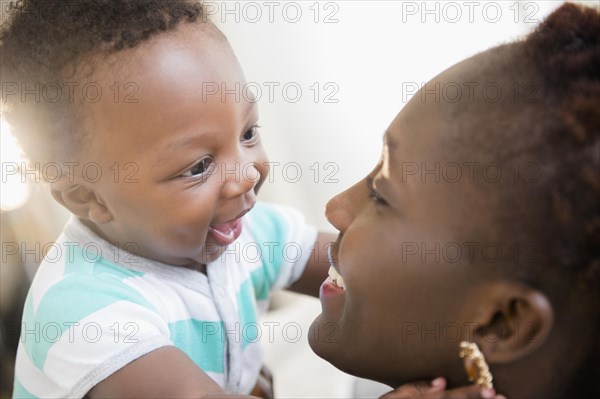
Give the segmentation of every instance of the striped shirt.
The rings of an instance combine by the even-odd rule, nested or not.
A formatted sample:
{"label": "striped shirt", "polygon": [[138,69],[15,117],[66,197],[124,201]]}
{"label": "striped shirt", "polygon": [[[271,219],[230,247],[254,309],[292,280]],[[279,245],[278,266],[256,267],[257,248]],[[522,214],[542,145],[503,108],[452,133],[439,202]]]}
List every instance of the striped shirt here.
{"label": "striped shirt", "polygon": [[208,265],[206,275],[191,269],[164,264],[120,250],[97,236],[74,217],[69,221],[60,237],[47,253],[34,278],[26,300],[17,355],[13,397],[58,397],[81,398],[98,383],[135,359],[158,348],[171,345],[181,349],[205,372],[228,392],[247,394],[255,383],[262,364],[262,353],[259,341],[261,330],[257,321],[268,305],[269,294],[274,290],[287,287],[300,277],[311,253],[311,247],[316,239],[316,229],[305,224],[301,214],[290,208],[259,203],[244,217],[242,234],[218,259]]}

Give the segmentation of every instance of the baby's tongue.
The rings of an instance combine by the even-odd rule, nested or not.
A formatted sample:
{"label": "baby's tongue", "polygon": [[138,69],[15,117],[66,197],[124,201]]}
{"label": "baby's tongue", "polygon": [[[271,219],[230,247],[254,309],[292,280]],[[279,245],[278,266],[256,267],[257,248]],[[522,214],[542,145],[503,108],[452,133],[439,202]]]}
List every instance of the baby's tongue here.
{"label": "baby's tongue", "polygon": [[210,226],[209,229],[215,239],[219,245],[228,245],[235,241],[239,235],[241,231],[241,227],[240,218],[228,223]]}

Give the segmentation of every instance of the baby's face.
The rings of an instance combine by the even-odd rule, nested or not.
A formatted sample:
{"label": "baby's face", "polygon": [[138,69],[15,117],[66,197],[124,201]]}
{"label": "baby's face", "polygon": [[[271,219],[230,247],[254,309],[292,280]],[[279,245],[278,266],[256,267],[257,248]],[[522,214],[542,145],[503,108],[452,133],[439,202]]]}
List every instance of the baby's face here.
{"label": "baby's face", "polygon": [[[321,296],[322,312],[312,325],[314,329],[309,337],[313,350],[336,366],[351,373],[389,383],[399,383],[442,375],[453,380],[465,377],[458,356],[459,341],[468,338],[476,321],[464,316],[472,291],[484,277],[482,273],[491,272],[504,258],[486,262],[497,255],[486,244],[493,241],[493,194],[502,184],[486,183],[482,167],[491,161],[474,153],[471,159],[464,159],[451,138],[476,127],[467,112],[459,114],[454,106],[429,95],[423,98],[417,93],[392,122],[385,135],[382,158],[369,176],[331,200],[327,207],[327,218],[341,233],[334,256],[337,271],[344,281],[345,289],[330,281],[322,286]],[[454,68],[436,78],[433,83],[461,82],[464,67],[474,67],[472,62]],[[487,105],[475,104],[471,108]]]}
{"label": "baby's face", "polygon": [[86,138],[81,157],[82,162],[98,162],[101,166],[103,176],[93,187],[99,200],[111,214],[108,221],[96,223],[92,227],[107,239],[139,255],[171,264],[197,268],[217,258],[241,233],[241,217],[255,205],[257,191],[268,174],[267,160],[257,129],[257,107],[248,93],[242,92],[245,82],[241,69],[229,45],[215,33],[216,28],[205,24],[182,23],[176,30],[157,37],[133,49],[117,53],[95,76],[103,88],[119,86],[120,92],[106,90],[99,103],[85,105],[85,123],[91,133]]}

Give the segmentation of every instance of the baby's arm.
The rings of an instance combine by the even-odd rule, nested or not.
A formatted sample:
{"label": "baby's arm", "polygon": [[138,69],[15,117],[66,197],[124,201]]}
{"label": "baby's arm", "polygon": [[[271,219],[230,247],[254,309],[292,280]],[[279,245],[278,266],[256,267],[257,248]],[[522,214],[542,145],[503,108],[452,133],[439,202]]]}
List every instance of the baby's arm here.
{"label": "baby's arm", "polygon": [[328,244],[336,240],[336,235],[331,233],[319,232],[317,239],[313,247],[311,256],[301,277],[293,285],[289,287],[289,290],[299,293],[319,297],[319,290],[320,286],[327,277],[329,266],[327,251]]}
{"label": "baby's arm", "polygon": [[184,352],[173,346],[167,346],[155,350],[131,362],[96,385],[87,395],[90,399],[99,398],[175,398],[232,398],[247,399],[255,397],[242,395],[229,395],[188,357]]}

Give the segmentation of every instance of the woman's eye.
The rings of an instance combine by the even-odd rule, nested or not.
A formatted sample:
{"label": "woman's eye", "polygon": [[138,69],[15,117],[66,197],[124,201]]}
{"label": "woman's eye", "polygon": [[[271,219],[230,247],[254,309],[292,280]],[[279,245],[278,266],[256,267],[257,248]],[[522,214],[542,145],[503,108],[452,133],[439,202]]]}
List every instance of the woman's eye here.
{"label": "woman's eye", "polygon": [[368,177],[367,181],[368,195],[376,204],[387,205],[387,202],[374,187],[373,179]]}
{"label": "woman's eye", "polygon": [[212,159],[207,157],[201,160],[192,166],[189,170],[185,172],[182,176],[187,177],[195,177],[204,176],[208,177],[211,173],[214,167],[214,163],[213,163]]}
{"label": "woman's eye", "polygon": [[253,126],[244,133],[242,137],[242,141],[247,142],[253,142],[257,140],[258,136],[258,132],[259,126],[255,125],[256,126]]}
{"label": "woman's eye", "polygon": [[371,198],[375,203],[383,205],[387,205],[387,201],[376,191],[372,189],[370,190],[369,191],[369,198]]}

